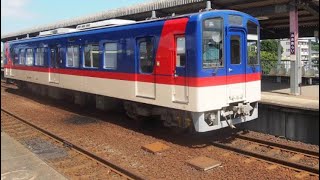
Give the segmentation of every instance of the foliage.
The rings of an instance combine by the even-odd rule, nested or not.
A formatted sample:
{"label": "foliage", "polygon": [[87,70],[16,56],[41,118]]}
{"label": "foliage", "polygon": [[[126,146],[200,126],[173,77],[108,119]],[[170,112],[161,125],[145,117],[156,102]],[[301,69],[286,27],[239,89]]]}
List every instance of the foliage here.
{"label": "foliage", "polygon": [[261,62],[262,69],[262,73],[265,74],[269,74],[271,70],[276,68],[278,63],[276,62],[278,61],[274,61],[266,60],[264,61],[263,59]]}
{"label": "foliage", "polygon": [[[264,40],[262,41],[261,42],[261,51],[264,51],[276,54],[277,56],[278,52],[278,45],[279,45],[277,41],[275,40]],[[281,50],[281,55],[283,52],[283,48],[280,44]]]}
{"label": "foliage", "polygon": [[312,42],[312,43],[311,47],[313,51],[319,51],[319,43],[317,42]]}
{"label": "foliage", "polygon": [[268,60],[277,61],[278,58],[277,54],[270,52],[265,51],[261,51],[260,56],[262,61],[263,60]]}
{"label": "foliage", "polygon": [[260,55],[261,57],[261,63],[262,69],[264,74],[269,74],[269,72],[270,72],[272,68],[276,67],[277,63],[277,55],[273,52],[261,51]]}
{"label": "foliage", "polygon": [[[263,74],[269,74],[271,70],[272,69],[273,69],[277,66],[278,54],[278,42],[275,40],[263,40],[265,41],[261,41],[261,49],[260,53],[261,61],[261,65],[263,70]],[[281,48],[281,53],[283,53],[283,48],[280,44]]]}

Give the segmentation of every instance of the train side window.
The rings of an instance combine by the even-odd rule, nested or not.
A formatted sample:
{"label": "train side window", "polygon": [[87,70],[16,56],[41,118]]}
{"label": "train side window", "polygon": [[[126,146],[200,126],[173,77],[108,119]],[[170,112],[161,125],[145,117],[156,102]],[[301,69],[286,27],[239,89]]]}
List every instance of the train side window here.
{"label": "train side window", "polygon": [[259,31],[258,25],[250,21],[248,21],[247,26],[248,31],[247,40],[247,44],[248,62],[246,62],[250,65],[258,65],[259,63],[259,43],[258,39]]}
{"label": "train side window", "polygon": [[146,40],[142,41],[140,41],[139,46],[139,56],[140,72],[143,73],[151,74],[153,72],[154,66],[154,62],[153,47],[153,43],[152,38],[147,38]]}
{"label": "train side window", "polygon": [[[10,56],[10,58],[14,64],[14,48],[10,48],[9,54],[10,52],[8,59]],[[7,61],[8,61],[8,60],[7,59]]]}
{"label": "train side window", "polygon": [[17,50],[14,48],[10,48],[10,57],[13,64],[16,64],[17,62],[18,57]]}
{"label": "train side window", "polygon": [[104,46],[104,61],[103,65],[105,69],[116,69],[117,67],[118,46],[118,44],[116,43],[105,43]]}
{"label": "train side window", "polygon": [[25,51],[25,49],[20,49],[19,56],[19,63],[20,65],[24,65],[25,63],[26,56]]}
{"label": "train side window", "polygon": [[35,65],[38,66],[44,66],[44,58],[45,52],[44,48],[37,48],[36,50],[35,61]]}
{"label": "train side window", "polygon": [[185,67],[186,61],[186,46],[185,37],[181,36],[176,38],[176,67]]}
{"label": "train side window", "polygon": [[33,64],[34,58],[33,49],[27,49],[26,52],[26,65],[28,66],[32,66]]}
{"label": "train side window", "polygon": [[85,52],[84,59],[85,57],[84,67],[89,68],[98,68],[99,66],[99,45],[97,44],[89,44],[85,46],[84,54]]}
{"label": "train side window", "polygon": [[240,37],[238,36],[232,36],[231,39],[231,44],[230,42],[231,48],[231,64],[240,64],[241,62],[241,54]]}
{"label": "train side window", "polygon": [[67,67],[69,67],[78,68],[79,66],[79,46],[68,46],[67,49]]}

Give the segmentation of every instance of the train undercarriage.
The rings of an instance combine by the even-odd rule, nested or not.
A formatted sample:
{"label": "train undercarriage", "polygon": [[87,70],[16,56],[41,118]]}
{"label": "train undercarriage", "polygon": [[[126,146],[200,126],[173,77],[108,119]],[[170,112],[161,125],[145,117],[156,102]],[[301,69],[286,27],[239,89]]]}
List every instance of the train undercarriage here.
{"label": "train undercarriage", "polygon": [[104,96],[97,95],[71,90],[63,89],[55,87],[51,87],[43,85],[16,80],[7,80],[7,82],[14,83],[22,90],[28,90],[37,95],[54,99],[67,101],[82,106],[95,106],[97,109],[106,111],[110,110],[114,111],[125,110],[127,116],[134,120],[138,121],[147,117],[156,117],[162,121],[165,127],[183,129],[192,132],[205,132],[227,127],[235,128],[235,124],[241,123],[255,119],[258,117],[258,103],[243,103],[245,102],[234,103],[220,109],[207,112],[192,112],[163,107],[128,101],[118,99]]}

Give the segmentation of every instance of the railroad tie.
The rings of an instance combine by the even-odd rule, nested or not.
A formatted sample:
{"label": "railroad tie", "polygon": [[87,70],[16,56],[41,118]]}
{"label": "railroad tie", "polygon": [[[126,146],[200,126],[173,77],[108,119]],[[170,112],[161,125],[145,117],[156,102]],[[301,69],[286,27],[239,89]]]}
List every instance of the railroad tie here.
{"label": "railroad tie", "polygon": [[265,169],[269,170],[273,170],[279,167],[277,166],[279,165],[274,164],[269,166]]}
{"label": "railroad tie", "polygon": [[288,159],[293,162],[297,162],[301,160],[300,159],[304,158],[304,155],[300,154],[297,154],[292,157]]}
{"label": "railroad tie", "polygon": [[295,177],[299,179],[304,179],[310,176],[310,174],[306,172],[301,172],[295,175]]}
{"label": "railroad tie", "polygon": [[253,158],[247,158],[244,162],[248,164],[252,162],[257,161]]}
{"label": "railroad tie", "polygon": [[280,149],[274,149],[270,150],[268,153],[267,151],[267,155],[272,156],[279,154],[281,151]]}
{"label": "railroad tie", "polygon": [[93,162],[85,162],[82,164],[73,165],[72,167],[68,167],[67,169],[63,169],[63,172],[66,173],[78,172],[80,169],[85,169],[83,168],[91,167],[93,164]]}
{"label": "railroad tie", "polygon": [[257,147],[259,146],[256,144],[252,144],[244,148],[247,150],[252,150],[256,148]]}

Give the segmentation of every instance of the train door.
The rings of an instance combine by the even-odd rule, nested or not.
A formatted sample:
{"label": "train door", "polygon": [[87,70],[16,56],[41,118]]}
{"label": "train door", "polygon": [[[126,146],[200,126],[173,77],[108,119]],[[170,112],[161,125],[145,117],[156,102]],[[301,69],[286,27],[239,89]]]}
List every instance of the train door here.
{"label": "train door", "polygon": [[15,59],[12,58],[16,58],[16,55],[13,48],[10,49],[10,53],[9,51],[9,47],[8,43],[5,43],[5,61],[8,68],[6,68],[6,76],[13,77],[14,77],[14,70],[12,68],[14,65]]}
{"label": "train door", "polygon": [[59,84],[60,78],[60,74],[59,76],[58,70],[60,63],[60,55],[59,48],[57,47],[51,47],[50,50],[50,55],[49,72],[49,82],[52,83]]}
{"label": "train door", "polygon": [[237,102],[241,101],[245,99],[245,90],[246,82],[245,84],[246,78],[245,74],[246,72],[246,68],[245,70],[246,64],[245,60],[246,55],[245,46],[245,31],[235,29],[231,29],[228,33],[228,38],[227,67],[227,86],[228,102],[230,103]]}
{"label": "train door", "polygon": [[188,91],[187,81],[186,74],[187,76],[186,67],[186,45],[185,36],[176,36],[175,39],[175,49],[174,53],[175,64],[174,83],[172,91],[172,95],[173,99],[174,102],[183,103],[188,103],[189,98]]}
{"label": "train door", "polygon": [[136,86],[136,96],[145,98],[154,99],[156,98],[156,86],[155,82],[156,76],[154,65],[155,65],[155,53],[154,42],[154,38],[150,37],[145,37],[147,38],[141,38],[137,39],[137,65]]}
{"label": "train door", "polygon": [[9,68],[9,75],[10,77],[14,77],[14,70],[12,69],[13,65],[13,62],[9,62],[12,63],[8,66]]}

